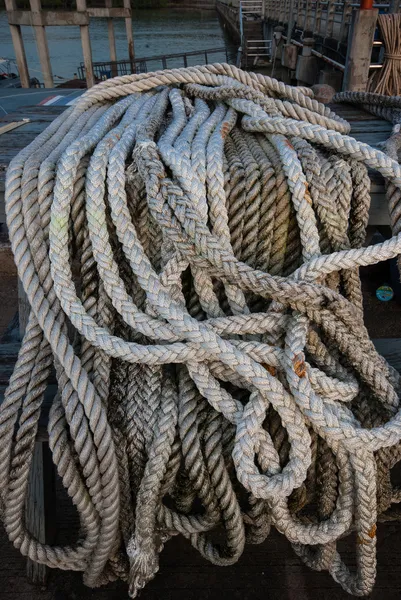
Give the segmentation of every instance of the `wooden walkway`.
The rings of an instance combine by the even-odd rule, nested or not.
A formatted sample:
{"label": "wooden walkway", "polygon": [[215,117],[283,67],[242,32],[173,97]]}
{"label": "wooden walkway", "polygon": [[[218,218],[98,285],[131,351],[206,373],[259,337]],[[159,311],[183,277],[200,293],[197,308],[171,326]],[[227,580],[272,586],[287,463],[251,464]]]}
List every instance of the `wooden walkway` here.
{"label": "wooden walkway", "polygon": [[20,108],[14,112],[0,117],[0,127],[8,123],[15,121],[19,121],[25,118],[29,118],[30,122],[12,131],[0,135],[0,225],[5,223],[4,192],[6,170],[11,160],[51,123],[66,107],[60,106],[33,106]]}

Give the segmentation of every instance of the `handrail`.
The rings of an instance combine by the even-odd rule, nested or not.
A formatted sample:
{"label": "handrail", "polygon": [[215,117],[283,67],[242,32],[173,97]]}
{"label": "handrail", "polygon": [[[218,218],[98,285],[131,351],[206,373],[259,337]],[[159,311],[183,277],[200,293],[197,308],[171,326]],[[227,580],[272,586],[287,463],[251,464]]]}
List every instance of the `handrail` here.
{"label": "handrail", "polygon": [[[175,58],[186,55],[187,56],[193,56],[208,53],[227,52],[227,47],[219,47],[217,48],[210,48],[199,50],[187,52],[182,52],[163,55],[150,56],[146,57],[135,58],[134,62],[138,63],[143,61],[160,60],[164,57],[165,59]],[[93,62],[93,65],[101,65],[105,63],[110,64],[113,62],[113,64],[117,64],[127,62],[131,62],[127,59],[116,61],[105,61]]]}
{"label": "handrail", "polygon": [[[326,56],[312,48],[311,53],[318,58],[319,58],[331,65],[335,67],[341,71],[345,71],[345,65],[342,64]],[[303,48],[303,44],[295,39],[290,39],[290,43],[296,46]],[[288,39],[286,35],[282,35],[283,39],[287,41]]]}
{"label": "handrail", "polygon": [[[203,56],[206,64],[208,64],[208,54],[214,54],[221,53],[225,54],[226,62],[230,63],[229,53],[227,47],[220,47],[218,48],[210,48],[202,50],[144,57],[136,58],[132,61],[127,59],[115,61],[101,61],[93,63],[93,71],[97,78],[101,80],[109,71],[111,75],[122,74],[127,74],[132,72],[132,65],[134,64],[137,72],[147,72],[147,62],[160,61],[164,69],[167,68],[167,61],[171,59],[178,59],[182,58],[184,66],[188,67],[188,57],[199,56]],[[84,80],[85,67],[83,61],[78,68],[79,78]],[[145,71],[140,70],[145,68]]]}

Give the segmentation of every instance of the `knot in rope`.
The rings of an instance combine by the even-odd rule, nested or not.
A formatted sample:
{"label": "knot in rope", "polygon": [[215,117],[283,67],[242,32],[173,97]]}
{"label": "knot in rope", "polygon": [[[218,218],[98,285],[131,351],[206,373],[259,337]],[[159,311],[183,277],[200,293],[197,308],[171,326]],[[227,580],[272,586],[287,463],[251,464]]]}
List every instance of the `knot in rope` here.
{"label": "knot in rope", "polygon": [[401,55],[397,54],[387,53],[385,51],[384,56],[385,57],[383,58],[388,59],[395,61],[401,61]]}

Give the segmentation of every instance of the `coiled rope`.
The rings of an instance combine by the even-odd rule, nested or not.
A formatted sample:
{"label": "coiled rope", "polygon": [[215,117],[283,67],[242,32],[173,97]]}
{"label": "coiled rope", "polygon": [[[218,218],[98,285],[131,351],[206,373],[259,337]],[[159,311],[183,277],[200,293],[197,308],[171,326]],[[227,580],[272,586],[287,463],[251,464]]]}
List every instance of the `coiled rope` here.
{"label": "coiled rope", "polygon": [[[342,92],[335,94],[333,100],[338,103],[342,102],[362,105],[363,109],[392,123],[393,127],[391,135],[385,142],[380,144],[384,149],[387,155],[397,162],[400,162],[401,138],[401,96],[390,96],[369,92]],[[388,207],[391,227],[393,235],[398,235],[401,231],[401,193],[399,188],[390,181],[386,181],[386,196]],[[399,255],[398,260],[398,267],[401,274],[401,258]]]}
{"label": "coiled rope", "polygon": [[372,92],[384,95],[395,96],[401,94],[401,14],[395,13],[389,14],[378,14],[378,23],[382,36],[385,50],[384,55],[383,67],[373,74],[368,83],[368,89]]}
{"label": "coiled rope", "polygon": [[[159,552],[172,535],[181,534],[207,559],[218,566],[236,563],[246,544],[265,541],[272,525],[289,539],[296,553],[313,569],[327,569],[346,591],[360,596],[369,594],[375,581],[376,522],[399,498],[390,481],[390,466],[400,458],[399,376],[377,353],[364,326],[358,268],[401,254],[401,235],[373,247],[362,248],[370,204],[368,167],[379,170],[395,189],[401,190],[401,166],[387,155],[347,136],[349,125],[301,90],[262,76],[220,64],[116,78],[93,87],[12,161],[7,173],[6,196],[7,223],[18,272],[32,309],[19,355],[0,413],[0,496],[3,523],[10,539],[23,555],[51,567],[83,571],[85,584],[95,587],[118,577],[128,582],[131,598],[157,573]],[[48,418],[49,443],[58,474],[80,516],[81,534],[73,547],[43,545],[26,529],[24,517],[27,483],[44,392],[54,365],[59,387]],[[337,541],[349,533],[356,533],[357,570],[351,572],[338,553]]]}

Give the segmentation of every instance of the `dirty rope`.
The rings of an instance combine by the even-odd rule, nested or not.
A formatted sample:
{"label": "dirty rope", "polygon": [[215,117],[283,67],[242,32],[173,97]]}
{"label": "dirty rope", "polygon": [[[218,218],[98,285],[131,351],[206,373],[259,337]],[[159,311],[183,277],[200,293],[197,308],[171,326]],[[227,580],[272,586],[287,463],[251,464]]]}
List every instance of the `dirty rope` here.
{"label": "dirty rope", "polygon": [[[286,537],[302,560],[313,569],[328,570],[346,591],[359,596],[371,593],[376,567],[376,523],[401,497],[390,481],[390,468],[400,457],[399,376],[376,351],[364,326],[359,268],[401,254],[401,236],[363,248],[370,202],[368,168],[377,169],[400,194],[401,166],[384,153],[348,137],[349,125],[311,97],[307,90],[292,88],[270,78],[220,64],[116,78],[96,85],[12,161],[7,174],[6,207],[11,246],[32,309],[16,366],[0,411],[0,493],[2,517],[8,536],[22,554],[51,567],[83,571],[86,585],[97,586],[119,577],[128,582],[131,598],[158,572],[158,555],[171,536],[181,534],[213,565],[231,565],[239,559],[246,543],[262,543],[273,526]],[[80,516],[80,536],[73,547],[41,544],[26,528],[24,515],[28,478],[43,398],[54,368],[58,386],[48,417],[49,442],[57,472]],[[356,569],[351,571],[341,558],[336,542],[349,533],[356,539]]]}

